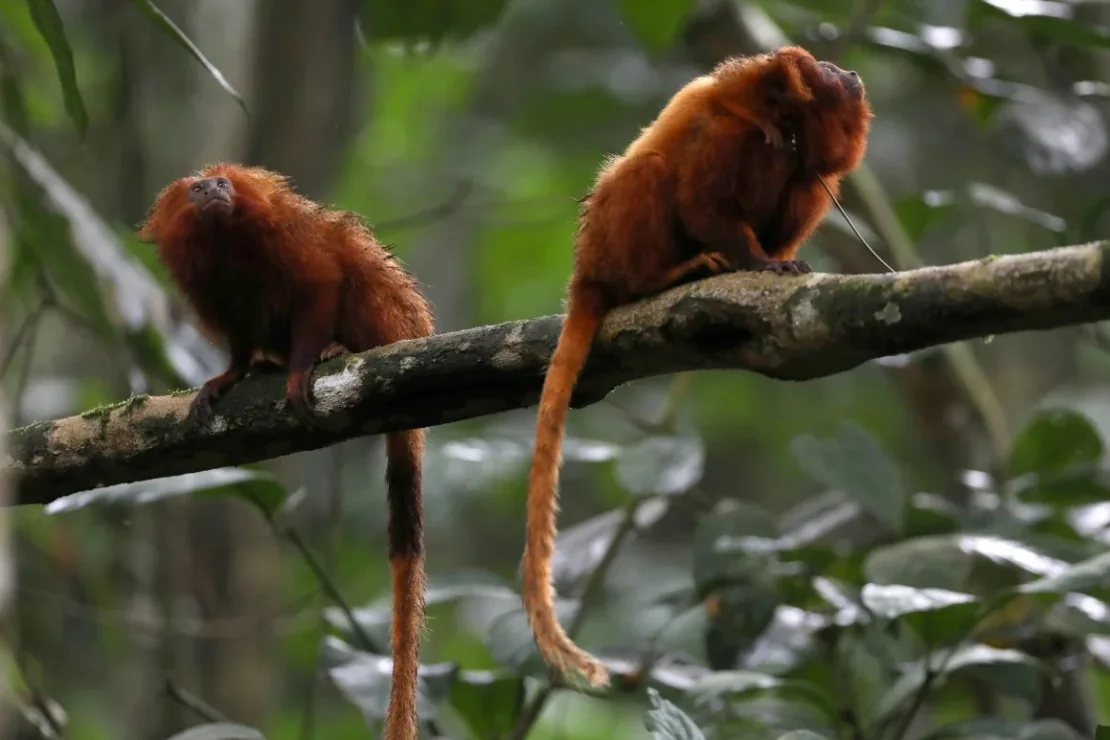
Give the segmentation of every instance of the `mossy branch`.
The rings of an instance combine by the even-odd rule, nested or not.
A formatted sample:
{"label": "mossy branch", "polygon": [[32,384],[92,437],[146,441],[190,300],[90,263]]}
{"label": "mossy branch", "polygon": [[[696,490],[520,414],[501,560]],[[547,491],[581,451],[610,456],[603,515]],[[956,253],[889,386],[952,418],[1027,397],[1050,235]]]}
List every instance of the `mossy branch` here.
{"label": "mossy branch", "polygon": [[[1110,241],[883,275],[815,275],[791,277],[752,272],[727,275],[676,288],[650,300],[616,310],[607,320],[576,391],[575,407],[597,402],[619,385],[637,379],[681,371],[712,369],[748,370],[776,379],[801,381],[840,373],[873,359],[964,339],[1027,330],[1040,330],[1110,319]],[[431,426],[534,405],[563,317],[551,316],[465,330],[397,344],[325,363],[315,373],[314,396],[330,431],[311,432],[296,424],[283,401],[283,378],[276,374],[257,375],[239,384],[218,405],[212,427],[200,428],[188,414],[193,391],[166,396],[141,397],[76,416],[19,428],[7,433],[8,454],[1,466],[17,481],[17,504],[41,504],[80,490],[263,460],[319,447],[357,436],[419,426]]]}

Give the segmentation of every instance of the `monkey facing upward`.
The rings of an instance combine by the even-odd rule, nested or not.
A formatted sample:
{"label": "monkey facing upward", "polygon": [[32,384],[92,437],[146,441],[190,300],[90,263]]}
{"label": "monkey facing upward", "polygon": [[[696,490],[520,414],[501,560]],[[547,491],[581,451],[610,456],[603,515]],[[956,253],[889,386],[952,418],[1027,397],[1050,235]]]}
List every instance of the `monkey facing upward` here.
{"label": "monkey facing upward", "polygon": [[[310,395],[310,377],[316,362],[349,352],[359,352],[405,339],[425,337],[434,333],[432,312],[418,284],[355,214],[326,208],[295,193],[284,176],[260,168],[221,163],[170,183],[158,196],[139,232],[143,239],[154,242],[173,279],[195,309],[208,334],[224,338],[231,356],[229,369],[204,383],[194,402],[194,413],[202,425],[211,419],[213,404],[253,367],[287,369],[286,395],[293,413],[307,426],[317,424]],[[423,628],[425,583],[422,520],[422,465],[424,430],[416,429],[386,434],[389,550],[392,574],[393,618],[392,630],[393,679],[384,736],[388,740],[418,740],[416,700],[419,643]]]}
{"label": "monkey facing upward", "polygon": [[855,168],[864,156],[872,115],[860,77],[829,62],[818,62],[804,48],[784,47],[768,54],[727,60],[679,90],[622,155],[609,158],[583,202],[567,294],[566,318],[541,391],[529,484],[526,542],[523,558],[523,600],[539,651],[547,663],[565,676],[574,671],[596,686],[608,684],[607,668],[569,639],[555,616],[551,570],[555,538],[562,439],[572,391],[603,318],[611,309],[691,280],[734,270],[804,273],[812,270],[795,256],[800,244],[818,225],[838,190],[840,177]]}

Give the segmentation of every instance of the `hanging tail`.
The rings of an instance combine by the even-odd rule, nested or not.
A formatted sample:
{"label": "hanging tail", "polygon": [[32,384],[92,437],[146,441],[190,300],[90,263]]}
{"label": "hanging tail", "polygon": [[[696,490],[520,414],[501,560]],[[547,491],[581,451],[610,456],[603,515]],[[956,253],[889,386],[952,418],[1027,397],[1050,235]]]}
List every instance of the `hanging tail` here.
{"label": "hanging tail", "polygon": [[543,385],[537,417],[537,426],[529,484],[526,541],[523,557],[523,601],[539,652],[547,663],[565,675],[572,671],[582,674],[594,687],[608,685],[608,670],[595,658],[575,645],[563,629],[556,616],[551,564],[557,532],[558,479],[565,422],[574,386],[588,356],[592,342],[606,313],[603,297],[598,289],[571,284],[567,315]]}
{"label": "hanging tail", "polygon": [[422,482],[421,461],[424,448],[424,430],[418,429],[386,434],[389,557],[391,566],[393,609],[391,636],[393,659],[392,684],[383,736],[384,740],[419,740],[419,723],[417,711],[419,648],[424,626],[425,586],[422,514]]}

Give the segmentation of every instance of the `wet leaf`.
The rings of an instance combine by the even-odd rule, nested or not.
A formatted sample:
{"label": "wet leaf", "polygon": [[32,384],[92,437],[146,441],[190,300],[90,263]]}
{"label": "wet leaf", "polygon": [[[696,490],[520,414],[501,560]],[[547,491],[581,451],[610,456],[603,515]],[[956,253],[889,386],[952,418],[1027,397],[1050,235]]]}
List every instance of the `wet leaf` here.
{"label": "wet leaf", "polygon": [[931,644],[940,644],[965,638],[973,628],[978,620],[981,608],[975,597],[969,594],[941,589],[927,588],[915,588],[899,585],[881,585],[869,583],[863,587],[860,595],[863,605],[879,618],[889,620],[901,619]]}
{"label": "wet leaf", "polygon": [[683,30],[684,25],[683,21],[688,17],[694,5],[694,0],[653,0],[649,4],[638,0],[618,0],[619,8],[625,24],[648,52],[656,55],[670,49]]}
{"label": "wet leaf", "polygon": [[764,694],[809,704],[823,712],[830,721],[837,716],[837,708],[830,698],[820,687],[805,681],[783,678],[753,671],[731,670],[711,673],[698,680],[689,692],[700,703],[712,704],[726,701],[748,700]]}
{"label": "wet leaf", "polygon": [[[519,597],[509,584],[495,575],[484,571],[457,571],[429,576],[425,592],[425,603],[428,608],[444,603],[474,599],[503,600],[519,605]],[[355,619],[364,629],[374,633],[389,627],[392,617],[392,594],[386,593],[369,605],[352,609]],[[328,607],[325,611],[325,617],[331,626],[346,633],[349,628],[347,617],[336,607]]]}
{"label": "wet leaf", "polygon": [[[586,577],[591,573],[601,560],[625,517],[625,509],[621,508],[593,517],[561,532],[558,536],[552,565],[554,582],[559,592],[570,592]],[[647,529],[660,520],[667,511],[670,505],[667,499],[655,499],[642,502],[635,511],[635,526],[637,530]]]}
{"label": "wet leaf", "polygon": [[1087,593],[1105,600],[1110,594],[1110,551],[1064,567],[1051,575],[1021,585],[1017,590],[1023,593],[1046,593],[1063,594],[1071,592]]}
{"label": "wet leaf", "polygon": [[[487,634],[486,644],[496,662],[520,674],[540,678],[548,676],[548,669],[539,654],[522,604],[518,601],[517,605],[509,609],[492,621]],[[578,601],[562,599],[556,602],[556,616],[566,630],[571,620],[579,607]]]}
{"label": "wet leaf", "polygon": [[1025,205],[1014,195],[1001,189],[985,183],[976,183],[968,184],[967,195],[970,202],[977,207],[988,209],[1041,227],[1057,233],[1065,231],[1067,225],[1064,219],[1053,214]]}
{"label": "wet leaf", "polygon": [[167,740],[265,740],[265,736],[258,730],[245,725],[227,722],[218,722],[195,726],[173,735]]}
{"label": "wet leaf", "polygon": [[117,504],[142,505],[173,496],[202,493],[231,496],[245,500],[261,509],[267,515],[273,514],[281,505],[285,496],[285,487],[275,478],[266,472],[244,468],[226,467],[199,472],[103,487],[67,495],[48,504],[44,509],[47,514],[56,514],[84,508],[91,505],[112,503]]}
{"label": "wet leaf", "polygon": [[704,444],[699,436],[652,436],[625,448],[617,460],[616,475],[618,482],[630,493],[640,496],[663,495],[676,495],[684,492],[699,482],[704,472]]}
{"label": "wet leaf", "polygon": [[64,104],[68,115],[74,123],[80,135],[84,136],[88,127],[88,115],[77,82],[72,50],[67,39],[63,23],[53,0],[27,0],[31,17],[36,28],[46,42],[52,56],[63,95]]}
{"label": "wet leaf", "polygon": [[[325,652],[328,657],[327,670],[332,681],[346,699],[359,708],[368,722],[379,722],[384,720],[391,690],[393,661],[390,657],[360,651],[332,636],[326,639],[335,648]],[[421,719],[433,719],[437,716],[440,706],[448,699],[458,674],[458,667],[454,662],[419,666],[417,705]]]}
{"label": "wet leaf", "polygon": [[689,716],[668,700],[662,698],[657,690],[653,688],[647,688],[647,695],[651,707],[645,718],[645,727],[650,731],[653,740],[705,740],[705,735]]}
{"label": "wet leaf", "polygon": [[[1000,666],[1011,672],[1022,669],[1035,670],[1041,667],[1040,661],[1016,650],[999,649],[979,644],[967,644],[956,649],[949,660],[942,665],[942,661],[950,653],[948,649],[936,651],[928,658],[932,671],[938,673],[932,687],[938,688],[951,676],[963,670],[995,666]],[[892,713],[897,711],[921,689],[927,675],[924,661],[916,661],[871,709],[869,714],[868,725],[874,727]]]}
{"label": "wet leaf", "polygon": [[865,560],[864,569],[868,581],[884,584],[899,584],[921,588],[937,588],[978,593],[973,586],[982,582],[985,586],[998,588],[1017,584],[1025,574],[1042,575],[1058,572],[1064,563],[1020,542],[990,535],[933,535],[906,540],[873,550]]}
{"label": "wet leaf", "polygon": [[841,424],[836,437],[821,439],[808,435],[793,439],[791,447],[803,470],[815,480],[844,493],[856,500],[892,531],[902,532],[906,498],[899,469],[890,455],[871,435],[858,425],[846,422]]}
{"label": "wet leaf", "polygon": [[203,66],[208,73],[224,91],[234,98],[242,110],[249,115],[249,111],[243,98],[224,76],[222,72],[212,63],[207,58],[186,34],[159,8],[150,0],[132,0],[152,21],[182,47],[198,62]]}
{"label": "wet leaf", "polygon": [[1099,462],[1106,452],[1100,434],[1086,415],[1069,409],[1053,409],[1037,412],[1016,435],[1012,444],[1007,473],[1012,477],[1028,474],[1041,475],[1064,472],[1076,464]]}
{"label": "wet leaf", "polygon": [[476,738],[488,738],[505,737],[512,729],[522,709],[526,695],[523,678],[509,672],[481,671],[462,671],[451,688],[450,703],[452,707],[466,723]]}
{"label": "wet leaf", "polygon": [[[1082,736],[1060,720],[1052,719],[1028,721],[1007,720],[998,718],[975,718],[940,727],[924,739],[927,740],[1081,740]],[[1096,740],[1101,740],[1096,732]]]}
{"label": "wet leaf", "polygon": [[750,576],[755,569],[762,568],[767,556],[776,554],[779,544],[776,520],[763,509],[732,499],[724,499],[715,506],[711,515],[703,518],[699,524],[694,538],[693,573],[698,593],[703,594],[720,582],[732,582]]}
{"label": "wet leaf", "polygon": [[42,155],[4,125],[0,123],[0,141],[10,150],[15,161],[31,181],[43,191],[45,205],[65,222],[67,233],[42,244],[43,260],[54,276],[61,278],[67,293],[80,300],[80,311],[108,327],[107,313],[113,317],[111,326],[122,331],[146,371],[155,371],[168,380],[197,384],[207,379],[223,362],[219,352],[206,343],[186,342],[170,323],[168,298],[160,285],[138,260],[129,255],[118,237],[83,198],[59,175]]}

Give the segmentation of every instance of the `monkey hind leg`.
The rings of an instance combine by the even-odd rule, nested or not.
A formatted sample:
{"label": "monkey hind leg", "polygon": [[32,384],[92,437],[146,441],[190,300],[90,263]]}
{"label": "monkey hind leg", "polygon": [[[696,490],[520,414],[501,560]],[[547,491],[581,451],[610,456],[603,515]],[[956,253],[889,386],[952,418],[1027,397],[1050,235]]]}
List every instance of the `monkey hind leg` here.
{"label": "monkey hind leg", "polygon": [[419,740],[419,722],[417,709],[419,648],[424,628],[425,588],[421,464],[424,446],[424,431],[419,428],[386,435],[388,507],[389,512],[388,535],[392,581],[393,613],[391,635],[393,659],[392,683],[384,734],[384,740]]}
{"label": "monkey hind leg", "polygon": [[686,269],[682,264],[690,255],[684,255],[677,237],[677,188],[675,179],[664,157],[656,153],[644,153],[620,160],[606,173],[591,199],[583,224],[578,258],[584,263],[582,275],[596,277],[601,284],[623,286],[627,295],[616,296],[621,303],[660,292],[671,286]]}

